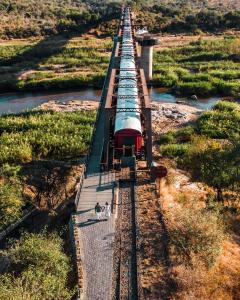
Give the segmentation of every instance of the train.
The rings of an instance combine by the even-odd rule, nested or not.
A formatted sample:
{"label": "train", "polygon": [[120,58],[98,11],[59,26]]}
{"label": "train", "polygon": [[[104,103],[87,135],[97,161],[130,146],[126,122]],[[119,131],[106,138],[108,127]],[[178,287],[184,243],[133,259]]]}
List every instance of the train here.
{"label": "train", "polygon": [[139,156],[143,148],[143,132],[142,128],[140,110],[138,90],[138,85],[136,61],[135,56],[134,43],[131,20],[130,9],[126,7],[123,12],[123,22],[121,48],[120,65],[118,79],[117,101],[116,108],[116,112],[114,132],[115,149],[121,149],[122,154],[125,156],[130,156],[134,155]]}

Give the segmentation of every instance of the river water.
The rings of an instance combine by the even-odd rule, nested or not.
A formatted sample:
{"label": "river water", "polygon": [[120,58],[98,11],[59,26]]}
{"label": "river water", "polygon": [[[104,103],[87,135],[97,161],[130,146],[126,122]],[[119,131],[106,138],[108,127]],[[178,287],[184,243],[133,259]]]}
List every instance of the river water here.
{"label": "river water", "polygon": [[[85,89],[76,91],[68,92],[40,92],[18,93],[0,94],[0,114],[13,113],[17,113],[35,108],[45,102],[55,100],[53,101],[67,102],[73,100],[86,100],[99,101],[101,96],[101,90],[97,90],[90,88]],[[204,99],[200,99],[197,101],[193,101],[182,98],[178,98],[173,95],[163,91],[163,89],[157,88],[151,88],[149,91],[151,97],[153,101],[162,102],[167,102],[174,103],[178,100],[179,101],[186,101],[188,105],[189,105],[205,110],[209,109],[220,99],[217,97],[208,98]]]}

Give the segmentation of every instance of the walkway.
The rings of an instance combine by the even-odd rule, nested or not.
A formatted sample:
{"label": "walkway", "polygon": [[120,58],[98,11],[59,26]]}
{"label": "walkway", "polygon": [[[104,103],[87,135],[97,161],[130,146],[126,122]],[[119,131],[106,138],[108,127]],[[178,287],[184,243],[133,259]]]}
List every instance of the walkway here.
{"label": "walkway", "polygon": [[97,221],[94,210],[94,207],[97,201],[103,206],[107,200],[108,203],[112,203],[113,197],[114,178],[107,173],[103,175],[99,174],[85,179],[78,208],[77,217],[77,222],[81,251],[83,271],[84,281],[84,293],[81,299],[88,300],[111,300],[111,295],[113,272],[113,248],[115,225],[115,215],[111,216],[110,220],[105,220]]}
{"label": "walkway", "polygon": [[[97,221],[95,215],[94,208],[97,202],[102,206],[107,202],[113,205],[115,178],[113,173],[100,173],[100,165],[104,139],[104,123],[105,121],[104,110],[110,73],[113,66],[113,55],[112,55],[107,76],[104,85],[101,100],[101,105],[99,111],[99,116],[96,124],[92,149],[87,165],[86,179],[84,180],[80,196],[78,200],[77,209],[77,217],[76,219],[80,244],[81,255],[83,271],[83,294],[80,299],[89,300],[111,300],[113,269],[113,247],[115,227],[115,217],[113,214],[109,220]],[[116,43],[114,43],[113,52],[115,51]]]}

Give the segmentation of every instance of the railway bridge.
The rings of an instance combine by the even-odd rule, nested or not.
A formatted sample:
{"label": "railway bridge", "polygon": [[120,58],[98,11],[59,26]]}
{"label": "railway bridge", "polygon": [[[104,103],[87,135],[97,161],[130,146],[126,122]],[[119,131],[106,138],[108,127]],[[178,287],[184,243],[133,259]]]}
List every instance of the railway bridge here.
{"label": "railway bridge", "polygon": [[[114,38],[114,43],[111,57],[103,88],[91,145],[86,164],[85,172],[81,179],[75,201],[76,211],[73,215],[71,225],[74,239],[78,274],[79,299],[94,300],[127,299],[141,299],[141,293],[138,280],[136,243],[136,230],[137,226],[135,212],[136,197],[135,199],[134,184],[135,176],[140,160],[145,170],[149,170],[152,160],[152,140],[150,99],[148,93],[146,78],[151,78],[152,48],[155,42],[151,37],[137,38],[133,14],[130,8],[123,7],[117,34]],[[102,208],[107,201],[111,206],[111,217],[108,219],[96,220],[95,207],[97,201]]]}

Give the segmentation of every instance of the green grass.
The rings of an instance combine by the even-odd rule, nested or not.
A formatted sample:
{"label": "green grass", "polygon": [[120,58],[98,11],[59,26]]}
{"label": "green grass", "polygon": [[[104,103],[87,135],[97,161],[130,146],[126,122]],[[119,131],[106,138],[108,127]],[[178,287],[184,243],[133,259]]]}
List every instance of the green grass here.
{"label": "green grass", "polygon": [[215,139],[217,140],[226,139],[233,143],[239,142],[240,138],[240,105],[236,103],[224,101],[219,101],[214,107],[211,111],[206,111],[199,117],[197,121],[196,128],[189,126],[180,129],[176,131],[170,131],[162,135],[159,140],[160,148],[161,153],[165,156],[174,157],[182,157],[190,151],[196,137],[202,136],[205,138]]}
{"label": "green grass", "polygon": [[208,112],[206,112],[199,118],[197,123],[198,131],[201,135],[205,135],[212,138],[225,139],[229,139],[235,141],[240,141],[240,109],[239,104],[235,103],[226,102],[222,101],[215,105],[214,109]]}
{"label": "green grass", "polygon": [[22,163],[37,159],[48,158],[63,158],[83,155],[87,153],[88,148],[91,138],[92,129],[95,118],[95,112],[87,112],[77,111],[79,112],[66,113],[42,111],[34,111],[18,115],[9,115],[0,117],[0,163],[4,163],[8,162],[15,163]]}
{"label": "green grass", "polygon": [[166,145],[162,145],[160,148],[161,154],[168,157],[180,157],[187,153],[189,147],[188,144],[168,144]]}
{"label": "green grass", "polygon": [[24,169],[25,163],[36,160],[47,159],[54,159],[63,160],[71,158],[75,158],[84,155],[88,152],[94,121],[95,123],[96,111],[91,111],[85,112],[81,111],[64,113],[48,111],[31,111],[17,115],[5,115],[0,117],[0,230],[21,217],[23,211],[23,207],[29,204],[30,199],[27,198],[23,191],[23,181],[21,169]]}
{"label": "green grass", "polygon": [[57,36],[43,40],[36,40],[30,43],[30,40],[0,43],[0,87],[1,91],[20,91],[42,89],[40,90],[60,89],[77,88],[91,86],[98,88],[102,87],[108,66],[112,46],[112,42],[110,38],[101,39],[91,36],[86,36],[69,39],[63,36]]}
{"label": "green grass", "polygon": [[240,39],[222,39],[212,41],[204,41],[194,42],[189,45],[171,49],[159,51],[154,54],[154,61],[153,82],[155,86],[167,87],[177,94],[187,96],[195,94],[204,97],[217,94],[227,96],[237,96],[240,92],[240,62],[235,58],[240,52]]}

